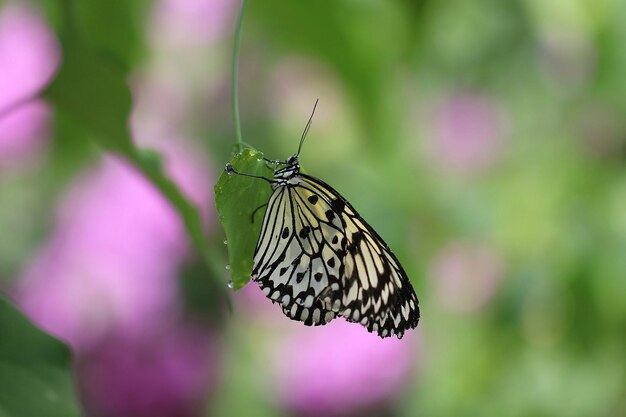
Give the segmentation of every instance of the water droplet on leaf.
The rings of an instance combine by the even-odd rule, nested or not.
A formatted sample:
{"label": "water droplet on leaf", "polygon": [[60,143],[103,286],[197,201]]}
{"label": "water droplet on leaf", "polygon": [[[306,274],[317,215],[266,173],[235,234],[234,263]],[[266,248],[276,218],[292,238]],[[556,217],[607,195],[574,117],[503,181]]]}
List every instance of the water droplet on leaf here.
{"label": "water droplet on leaf", "polygon": [[233,281],[229,281],[227,285],[228,287],[228,288],[232,289],[234,288],[234,284]]}
{"label": "water droplet on leaf", "polygon": [[230,266],[228,263],[225,267],[226,270],[230,270]]}

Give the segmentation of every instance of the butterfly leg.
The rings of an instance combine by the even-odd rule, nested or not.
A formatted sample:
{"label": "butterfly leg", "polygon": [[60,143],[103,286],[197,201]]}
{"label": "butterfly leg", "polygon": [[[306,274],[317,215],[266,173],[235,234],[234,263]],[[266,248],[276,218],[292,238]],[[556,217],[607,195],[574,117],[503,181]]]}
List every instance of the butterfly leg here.
{"label": "butterfly leg", "polygon": [[262,208],[268,206],[269,203],[266,203],[258,207],[252,212],[251,217],[251,222],[253,225],[254,221],[254,217],[257,212]]}
{"label": "butterfly leg", "polygon": [[287,165],[287,163],[286,161],[272,160],[264,157],[263,159],[269,166],[269,164],[280,165]]}
{"label": "butterfly leg", "polygon": [[234,174],[253,178],[262,179],[266,181],[271,184],[276,182],[265,177],[251,174],[243,173],[236,171],[233,166],[229,163],[225,165],[225,170],[228,175],[230,175]]}

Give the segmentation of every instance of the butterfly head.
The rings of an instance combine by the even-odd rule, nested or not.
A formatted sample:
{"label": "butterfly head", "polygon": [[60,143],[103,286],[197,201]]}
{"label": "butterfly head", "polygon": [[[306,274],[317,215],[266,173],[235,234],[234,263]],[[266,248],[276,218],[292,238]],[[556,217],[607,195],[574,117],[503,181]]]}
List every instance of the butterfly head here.
{"label": "butterfly head", "polygon": [[286,166],[299,166],[299,164],[298,155],[292,155],[286,162]]}
{"label": "butterfly head", "polygon": [[283,167],[275,171],[274,174],[275,180],[280,181],[287,181],[291,178],[298,174],[300,169],[299,162],[297,155],[293,155],[283,164]]}

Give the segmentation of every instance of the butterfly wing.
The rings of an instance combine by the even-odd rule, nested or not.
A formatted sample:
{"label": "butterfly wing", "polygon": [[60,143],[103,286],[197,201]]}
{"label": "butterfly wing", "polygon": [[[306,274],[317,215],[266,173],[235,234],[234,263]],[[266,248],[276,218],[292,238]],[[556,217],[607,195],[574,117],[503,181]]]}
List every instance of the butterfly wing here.
{"label": "butterfly wing", "polygon": [[418,300],[406,273],[397,259],[383,240],[375,231],[339,193],[327,184],[316,178],[301,174],[303,181],[301,187],[319,196],[332,211],[324,210],[327,220],[342,228],[345,239],[341,244],[342,258],[340,274],[343,278],[340,292],[331,292],[333,306],[339,305],[338,315],[345,317],[349,321],[358,322],[367,327],[369,331],[377,331],[380,337],[394,336],[402,337],[403,332],[418,325],[419,317]]}
{"label": "butterfly wing", "polygon": [[322,263],[321,252],[323,247],[316,239],[322,238],[320,232],[305,218],[301,215],[301,209],[291,187],[281,186],[275,189],[269,201],[254,258],[253,280],[257,281],[265,294],[274,302],[281,304],[284,312],[290,318],[301,321],[308,325],[324,325],[335,317],[335,313],[323,305],[320,295],[327,290],[332,284],[339,289],[339,278],[333,279]]}
{"label": "butterfly wing", "polygon": [[383,337],[393,336],[402,337],[405,330],[416,327],[419,319],[418,300],[405,272],[396,258],[382,239],[338,192],[321,180],[299,173],[290,184],[277,187],[270,199],[254,260],[253,280],[257,281],[268,297],[281,304],[285,315],[309,325],[324,325],[336,316],[343,316],[349,321],[360,323]]}

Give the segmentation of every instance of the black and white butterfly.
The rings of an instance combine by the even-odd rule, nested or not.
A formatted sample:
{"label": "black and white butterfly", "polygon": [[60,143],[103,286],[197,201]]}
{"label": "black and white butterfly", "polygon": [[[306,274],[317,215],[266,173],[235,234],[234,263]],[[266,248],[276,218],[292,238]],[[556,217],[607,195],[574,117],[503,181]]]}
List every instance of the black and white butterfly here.
{"label": "black and white butterfly", "polygon": [[[273,179],[265,179],[270,182],[273,191],[267,206],[259,239],[255,250],[252,277],[271,301],[280,304],[285,315],[306,325],[323,325],[338,317],[363,325],[371,332],[376,331],[380,337],[394,336],[401,338],[406,330],[416,327],[420,317],[417,297],[402,266],[381,237],[335,189],[317,178],[301,173],[298,157],[312,119],[312,114],[301,139],[297,153],[286,161],[265,160],[276,167]],[[232,166],[227,165],[226,172],[246,175],[235,171]]]}

